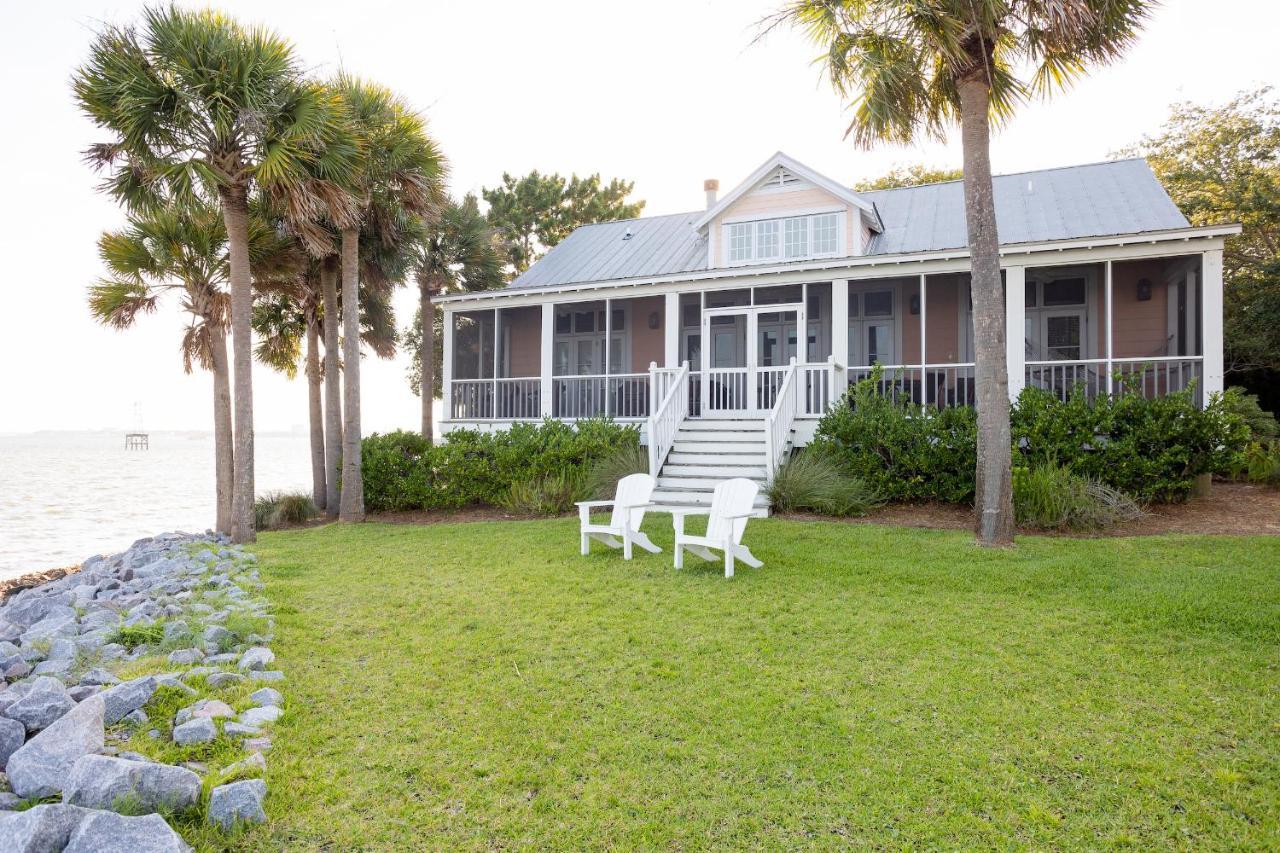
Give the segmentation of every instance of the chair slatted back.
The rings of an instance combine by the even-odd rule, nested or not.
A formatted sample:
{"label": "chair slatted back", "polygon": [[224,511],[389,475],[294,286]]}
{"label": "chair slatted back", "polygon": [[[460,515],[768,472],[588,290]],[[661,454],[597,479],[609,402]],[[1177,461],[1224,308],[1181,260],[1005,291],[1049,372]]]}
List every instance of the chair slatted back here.
{"label": "chair slatted back", "polygon": [[706,535],[709,539],[724,539],[731,533],[733,544],[740,544],[747,524],[748,518],[732,519],[728,517],[751,512],[759,489],[758,483],[745,478],[734,478],[719,483],[715,488],[711,505]]}
{"label": "chair slatted back", "polygon": [[[646,507],[636,507],[629,510],[624,509],[624,505],[630,505],[648,503],[656,486],[656,482],[653,477],[645,473],[636,473],[622,478],[618,483],[615,496],[615,502],[612,512],[610,526],[617,528],[626,526],[633,530],[639,530],[646,511]],[[630,512],[629,521],[623,513]]]}

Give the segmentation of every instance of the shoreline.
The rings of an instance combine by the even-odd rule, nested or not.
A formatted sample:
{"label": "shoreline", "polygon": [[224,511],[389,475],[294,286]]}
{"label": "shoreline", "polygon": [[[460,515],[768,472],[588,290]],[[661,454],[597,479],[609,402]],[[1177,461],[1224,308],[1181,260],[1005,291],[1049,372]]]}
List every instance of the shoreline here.
{"label": "shoreline", "polygon": [[13,594],[22,590],[36,587],[72,574],[78,573],[82,569],[82,564],[76,564],[67,566],[29,572],[16,577],[0,580],[0,603],[6,600]]}

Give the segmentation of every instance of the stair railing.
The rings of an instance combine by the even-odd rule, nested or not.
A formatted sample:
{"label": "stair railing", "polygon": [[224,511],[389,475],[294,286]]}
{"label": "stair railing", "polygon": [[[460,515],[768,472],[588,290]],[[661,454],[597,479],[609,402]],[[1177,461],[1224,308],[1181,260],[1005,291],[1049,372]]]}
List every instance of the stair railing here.
{"label": "stair railing", "polygon": [[767,469],[768,478],[772,479],[782,461],[799,405],[797,360],[793,357],[774,399],[774,403],[766,418],[765,429]]}
{"label": "stair railing", "polygon": [[[674,443],[677,432],[688,415],[689,395],[688,390],[689,364],[686,360],[674,375],[668,378],[666,392],[653,408],[647,422],[649,472],[651,476],[657,477],[660,469]],[[651,362],[650,369],[653,385],[656,389],[658,368]]]}

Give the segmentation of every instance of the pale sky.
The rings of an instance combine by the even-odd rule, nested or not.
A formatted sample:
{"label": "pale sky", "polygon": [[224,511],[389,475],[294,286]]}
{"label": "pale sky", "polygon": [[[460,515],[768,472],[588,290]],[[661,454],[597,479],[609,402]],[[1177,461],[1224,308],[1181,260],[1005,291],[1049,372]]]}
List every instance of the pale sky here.
{"label": "pale sky", "polygon": [[[782,0],[655,0],[634,4],[588,2],[360,2],[228,0],[217,5],[244,20],[263,22],[293,40],[304,62],[322,76],[344,68],[389,85],[424,112],[452,165],[451,189],[458,195],[534,169],[632,179],[649,215],[702,208],[702,179],[719,177],[726,192],[777,149],[844,183],[878,175],[896,164],[960,165],[958,136],[947,145],[862,151],[842,140],[846,113],[810,62],[816,51],[795,33],[780,31],[753,46],[756,22]],[[0,211],[3,305],[0,309],[0,432],[129,426],[139,402],[149,429],[210,429],[211,381],[208,374],[183,375],[178,346],[185,318],[171,302],[124,333],[97,326],[87,314],[85,290],[101,273],[95,245],[101,230],[120,226],[123,214],[95,190],[96,177],[81,163],[80,151],[102,137],[74,107],[68,83],[101,20],[123,23],[135,19],[142,3],[0,0],[0,75],[7,92],[0,146],[4,193]],[[1280,81],[1275,35],[1280,29],[1280,7],[1270,0],[1167,0],[1122,65],[1101,70],[1052,103],[1030,105],[992,143],[996,173],[1098,161],[1160,126],[1174,100],[1222,102],[1242,88]],[[371,357],[362,363],[364,432],[416,427],[418,406],[404,379],[404,358],[387,363]],[[257,430],[289,430],[306,422],[306,385],[259,368],[254,378]],[[406,288],[396,299],[401,326],[411,317],[415,296]]]}

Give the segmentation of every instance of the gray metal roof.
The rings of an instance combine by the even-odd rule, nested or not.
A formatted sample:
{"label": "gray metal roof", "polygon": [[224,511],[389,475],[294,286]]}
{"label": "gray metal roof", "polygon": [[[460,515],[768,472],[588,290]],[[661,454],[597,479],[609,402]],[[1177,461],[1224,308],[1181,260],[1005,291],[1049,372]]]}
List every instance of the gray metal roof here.
{"label": "gray metal roof", "polygon": [[[1012,244],[1132,234],[1188,227],[1186,220],[1142,158],[995,176],[993,183],[1000,243]],[[706,243],[692,228],[702,211],[581,226],[509,285],[512,290],[650,277],[707,270]],[[866,255],[889,255],[964,248],[967,243],[961,180],[941,183],[859,193],[876,206],[885,230],[872,238]]]}

